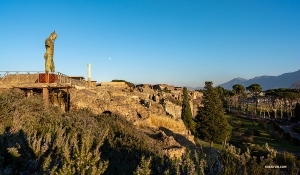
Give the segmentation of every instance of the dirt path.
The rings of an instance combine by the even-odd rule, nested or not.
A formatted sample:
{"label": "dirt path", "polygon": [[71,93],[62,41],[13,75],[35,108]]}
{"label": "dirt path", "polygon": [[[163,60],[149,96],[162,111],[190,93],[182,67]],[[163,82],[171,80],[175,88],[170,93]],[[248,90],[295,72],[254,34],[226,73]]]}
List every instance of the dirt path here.
{"label": "dirt path", "polygon": [[292,136],[292,137],[300,139],[300,134],[293,131],[292,127],[295,125],[279,125],[280,127],[284,129],[285,132],[290,132]]}

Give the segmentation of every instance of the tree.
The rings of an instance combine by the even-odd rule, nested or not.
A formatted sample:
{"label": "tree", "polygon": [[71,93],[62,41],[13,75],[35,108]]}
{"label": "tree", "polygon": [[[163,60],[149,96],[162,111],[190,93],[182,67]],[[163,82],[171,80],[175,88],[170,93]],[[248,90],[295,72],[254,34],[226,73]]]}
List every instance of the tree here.
{"label": "tree", "polygon": [[300,79],[296,82],[292,83],[291,88],[297,89],[295,90],[298,92],[300,92]]}
{"label": "tree", "polygon": [[[273,108],[275,108],[276,102],[276,101],[279,102],[281,110],[281,116],[282,118],[283,114],[282,108],[284,107],[286,112],[289,110],[290,113],[289,116],[292,116],[293,105],[294,105],[296,101],[298,101],[300,97],[300,95],[297,91],[297,89],[290,89],[284,88],[280,88],[278,89],[271,89],[266,91],[265,95],[267,96],[271,96],[273,100]],[[287,113],[286,115],[288,115]]]}
{"label": "tree", "polygon": [[223,87],[219,86],[218,86],[216,87],[215,88],[215,89],[218,94],[220,99],[221,99],[223,106],[224,107],[226,107],[225,90]]}
{"label": "tree", "polygon": [[258,84],[252,84],[249,86],[245,88],[249,91],[250,91],[253,96],[254,96],[255,100],[255,114],[257,114],[258,97],[258,96],[262,90],[262,87]]}
{"label": "tree", "polygon": [[246,90],[244,86],[240,84],[234,84],[236,85],[232,85],[234,86],[232,87],[235,94],[240,95],[244,94]]}
{"label": "tree", "polygon": [[222,106],[222,103],[217,92],[215,90],[212,85],[214,83],[210,82],[205,82],[205,90],[203,93],[203,97],[202,104],[204,105],[199,107],[197,112],[196,119],[197,124],[196,133],[198,137],[205,140],[206,141],[210,142],[210,146],[212,147],[214,142],[222,142],[222,141],[226,142],[227,139],[229,139],[231,132],[231,127],[228,123],[224,115],[224,110]]}
{"label": "tree", "polygon": [[295,116],[298,122],[299,120],[300,122],[300,103],[297,103],[295,109]]}
{"label": "tree", "polygon": [[190,100],[188,96],[188,92],[186,87],[184,87],[183,90],[183,95],[182,110],[181,117],[186,127],[194,134],[195,126],[195,122],[193,120],[190,104]]}
{"label": "tree", "polygon": [[232,86],[233,90],[233,91],[236,97],[238,102],[239,102],[239,106],[241,109],[242,104],[241,106],[241,97],[245,94],[246,90],[244,86],[240,84],[236,84]]}
{"label": "tree", "polygon": [[231,90],[225,89],[224,92],[224,97],[226,105],[225,103],[226,108],[228,108],[229,110],[230,113],[230,107],[232,105],[233,99],[232,99],[234,95],[233,91]]}

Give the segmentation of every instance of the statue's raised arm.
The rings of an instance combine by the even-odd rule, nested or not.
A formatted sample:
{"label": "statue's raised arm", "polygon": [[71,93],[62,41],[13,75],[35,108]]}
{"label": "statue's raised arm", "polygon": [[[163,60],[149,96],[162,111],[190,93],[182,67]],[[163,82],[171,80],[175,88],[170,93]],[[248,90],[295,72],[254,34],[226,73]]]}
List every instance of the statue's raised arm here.
{"label": "statue's raised arm", "polygon": [[53,42],[57,37],[58,36],[55,32],[55,31],[51,33],[49,37],[45,40],[45,44],[46,52],[44,55],[45,61],[45,71],[47,72],[52,71],[50,72],[55,72],[55,68],[53,59],[54,53],[54,42]]}

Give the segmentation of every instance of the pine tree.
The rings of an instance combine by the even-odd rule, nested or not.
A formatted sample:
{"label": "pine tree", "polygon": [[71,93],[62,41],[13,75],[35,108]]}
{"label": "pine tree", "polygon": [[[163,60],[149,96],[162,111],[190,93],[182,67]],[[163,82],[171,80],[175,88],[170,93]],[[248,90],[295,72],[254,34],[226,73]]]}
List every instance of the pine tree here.
{"label": "pine tree", "polygon": [[181,117],[186,127],[193,133],[194,133],[195,127],[195,122],[193,120],[190,104],[190,101],[188,96],[188,92],[186,87],[184,87],[183,90],[183,95],[182,110]]}
{"label": "pine tree", "polygon": [[202,102],[203,106],[199,106],[196,118],[197,125],[196,132],[198,137],[205,140],[205,141],[210,142],[210,146],[212,147],[214,142],[226,142],[226,141],[229,137],[231,133],[231,127],[228,123],[224,115],[224,108],[223,110],[221,99],[220,99],[218,94],[215,90],[212,85],[214,83],[210,82],[205,82],[205,90],[203,93],[203,98]]}

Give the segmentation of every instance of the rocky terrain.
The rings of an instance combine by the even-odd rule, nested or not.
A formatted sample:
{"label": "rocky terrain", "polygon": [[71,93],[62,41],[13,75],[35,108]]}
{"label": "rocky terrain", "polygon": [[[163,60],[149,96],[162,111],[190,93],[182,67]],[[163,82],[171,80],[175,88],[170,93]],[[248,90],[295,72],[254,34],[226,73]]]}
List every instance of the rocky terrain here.
{"label": "rocky terrain", "polygon": [[[82,108],[88,108],[98,115],[104,113],[108,115],[115,113],[121,115],[128,121],[134,124],[140,131],[145,133],[153,142],[153,144],[158,144],[164,148],[164,152],[171,157],[176,156],[181,156],[187,146],[195,146],[194,138],[186,128],[181,118],[181,110],[182,90],[178,91],[175,90],[170,92],[158,91],[148,88],[131,89],[117,88],[111,88],[98,86],[96,89],[73,89],[70,93],[70,100],[71,110],[74,110]],[[189,91],[191,102],[190,100],[193,115],[196,115],[197,108],[201,102],[202,93],[195,91]]]}

